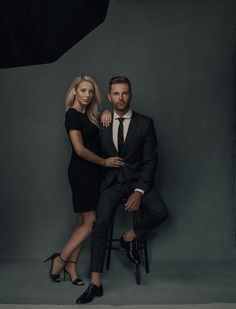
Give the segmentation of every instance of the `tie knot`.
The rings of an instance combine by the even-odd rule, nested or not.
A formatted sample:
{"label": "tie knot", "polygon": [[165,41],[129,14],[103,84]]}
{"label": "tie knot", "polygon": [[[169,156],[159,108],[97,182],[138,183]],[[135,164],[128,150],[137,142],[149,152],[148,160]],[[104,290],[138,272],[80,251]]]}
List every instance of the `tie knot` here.
{"label": "tie knot", "polygon": [[118,119],[121,124],[123,122],[125,118],[121,117],[116,118]]}

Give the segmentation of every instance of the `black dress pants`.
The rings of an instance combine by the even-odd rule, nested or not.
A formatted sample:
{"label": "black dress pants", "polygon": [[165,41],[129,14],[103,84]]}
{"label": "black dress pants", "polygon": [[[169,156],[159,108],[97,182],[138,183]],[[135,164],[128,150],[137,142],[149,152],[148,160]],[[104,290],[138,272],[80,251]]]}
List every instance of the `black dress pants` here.
{"label": "black dress pants", "polygon": [[[112,218],[123,199],[128,197],[132,192],[126,184],[114,183],[112,185],[101,192],[96,212],[96,220],[93,227],[91,242],[91,272],[102,272],[105,258],[108,232]],[[136,234],[137,238],[145,234],[162,223],[168,216],[168,211],[166,206],[159,196],[154,190],[151,190],[142,196],[142,207],[145,213],[143,220],[133,227]]]}

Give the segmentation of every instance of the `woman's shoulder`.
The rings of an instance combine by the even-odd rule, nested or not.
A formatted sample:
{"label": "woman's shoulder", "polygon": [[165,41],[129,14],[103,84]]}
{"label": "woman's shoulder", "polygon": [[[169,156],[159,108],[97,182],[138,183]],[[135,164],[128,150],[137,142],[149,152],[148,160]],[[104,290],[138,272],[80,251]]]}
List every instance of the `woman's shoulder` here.
{"label": "woman's shoulder", "polygon": [[70,108],[66,111],[65,118],[70,118],[68,119],[73,118],[79,119],[83,118],[84,114],[80,112],[73,108]]}
{"label": "woman's shoulder", "polygon": [[82,113],[78,111],[74,108],[69,108],[66,112],[66,114],[71,114],[80,116],[81,114],[82,116]]}
{"label": "woman's shoulder", "polygon": [[82,128],[84,121],[82,115],[83,117],[83,114],[72,108],[71,108],[67,110],[65,116],[65,126],[67,130],[72,129],[76,129],[80,130]]}

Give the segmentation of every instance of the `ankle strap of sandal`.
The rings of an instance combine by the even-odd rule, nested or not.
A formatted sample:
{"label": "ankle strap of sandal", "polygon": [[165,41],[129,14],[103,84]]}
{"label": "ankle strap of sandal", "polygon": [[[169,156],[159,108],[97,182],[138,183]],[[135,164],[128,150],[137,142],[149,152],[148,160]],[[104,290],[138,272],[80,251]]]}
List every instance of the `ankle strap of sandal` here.
{"label": "ankle strap of sandal", "polygon": [[68,260],[67,263],[72,263],[77,264],[77,261],[72,261]]}
{"label": "ankle strap of sandal", "polygon": [[68,262],[64,260],[61,256],[61,254],[58,255],[59,259],[59,263],[60,262],[64,264],[66,264]]}

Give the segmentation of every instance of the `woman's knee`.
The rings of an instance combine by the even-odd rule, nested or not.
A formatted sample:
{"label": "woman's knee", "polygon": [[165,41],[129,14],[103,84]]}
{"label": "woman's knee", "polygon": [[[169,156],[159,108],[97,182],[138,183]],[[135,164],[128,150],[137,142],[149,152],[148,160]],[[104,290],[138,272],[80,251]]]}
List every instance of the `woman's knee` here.
{"label": "woman's knee", "polygon": [[96,216],[95,212],[86,212],[81,214],[81,219],[82,219],[81,221],[86,224],[89,223],[94,222],[95,218],[96,220]]}
{"label": "woman's knee", "polygon": [[88,235],[90,235],[92,231],[93,227],[93,223],[92,222],[90,223],[86,222],[88,223],[84,223],[78,227],[78,229],[81,233],[82,230],[84,234],[85,233]]}
{"label": "woman's knee", "polygon": [[85,228],[89,230],[91,229],[91,231],[94,224],[96,218],[95,215],[91,215],[89,216],[83,216],[83,219],[80,226],[81,227]]}

